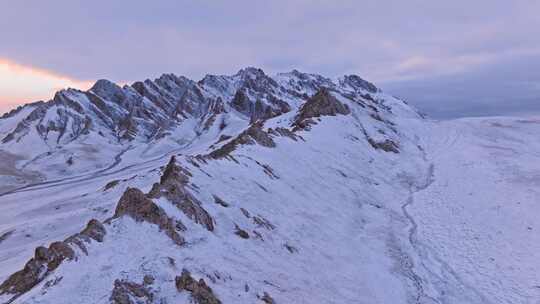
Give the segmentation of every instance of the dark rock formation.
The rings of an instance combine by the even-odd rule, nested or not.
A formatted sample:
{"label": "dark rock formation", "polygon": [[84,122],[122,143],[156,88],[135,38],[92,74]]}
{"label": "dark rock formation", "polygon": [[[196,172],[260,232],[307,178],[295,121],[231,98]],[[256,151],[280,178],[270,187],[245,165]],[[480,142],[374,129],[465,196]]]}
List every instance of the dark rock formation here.
{"label": "dark rock formation", "polygon": [[126,94],[122,88],[116,84],[108,80],[104,79],[100,79],[94,84],[90,90],[92,92],[103,99],[119,104],[123,104],[127,98]]}
{"label": "dark rock formation", "polygon": [[91,239],[95,240],[98,242],[103,242],[104,237],[106,233],[106,232],[105,228],[102,223],[95,219],[93,219],[88,222],[86,228],[78,235],[82,237],[87,237]]}
{"label": "dark rock formation", "polygon": [[382,150],[386,152],[400,153],[399,152],[399,148],[398,144],[391,140],[387,139],[381,142],[376,141],[369,137],[368,136],[368,141],[369,143],[373,148]]}
{"label": "dark rock formation", "polygon": [[335,116],[339,114],[344,115],[350,114],[350,110],[348,106],[340,102],[337,98],[332,95],[328,89],[323,88],[310,98],[306,102],[300,109],[293,123],[293,131],[304,129],[308,129],[310,125],[314,123],[314,122],[311,118],[323,116]]}
{"label": "dark rock formation", "polygon": [[181,245],[185,243],[184,238],[175,230],[176,222],[167,216],[166,212],[145,195],[143,192],[136,188],[127,188],[117,206],[113,218],[118,218],[122,216],[129,216],[139,222],[144,221],[156,225],[170,237],[176,244]]}
{"label": "dark rock formation", "polygon": [[295,247],[287,243],[285,243],[284,246],[290,253],[294,253],[298,252],[298,249]]}
{"label": "dark rock formation", "polygon": [[41,282],[63,262],[66,260],[76,260],[76,254],[73,248],[79,247],[85,253],[87,253],[84,243],[90,243],[92,239],[101,242],[106,232],[104,227],[98,220],[92,219],[83,231],[69,237],[65,240],[51,243],[48,248],[41,246],[36,248],[34,256],[25,265],[23,269],[13,274],[0,285],[0,295],[7,294],[11,294],[14,296],[7,302],[10,303],[18,297],[31,289],[36,285]]}
{"label": "dark rock formation", "polygon": [[250,67],[242,70],[232,77],[207,75],[200,83],[205,87],[211,88],[216,90],[223,91],[230,87],[232,82],[236,83],[234,94],[231,98],[230,104],[232,108],[248,117],[252,123],[260,120],[264,120],[288,112],[291,108],[289,104],[277,97],[277,93],[285,90],[275,80],[268,76],[260,69]]}
{"label": "dark rock formation", "polygon": [[258,122],[260,123],[255,123],[253,124],[245,131],[245,135],[249,136],[252,139],[258,144],[270,148],[275,147],[275,143],[268,133],[262,130],[263,126],[263,122]]}
{"label": "dark rock formation", "polygon": [[0,295],[7,294],[13,294],[13,297],[7,302],[10,303],[19,296],[26,292],[39,283],[53,271],[66,259],[71,260],[74,258],[75,254],[72,248],[64,242],[53,242],[48,248],[44,247],[38,247],[35,251],[34,257],[27,262],[23,269],[13,274],[5,281],[0,286]]}
{"label": "dark rock formation", "polygon": [[180,166],[176,165],[176,157],[172,156],[164,170],[162,175],[160,178],[160,184],[162,185],[168,183],[179,183],[183,185],[187,184],[189,180],[189,176],[191,176],[191,173]]}
{"label": "dark rock formation", "polygon": [[229,204],[222,199],[216,195],[213,195],[213,196],[215,203],[224,207],[229,207]]}
{"label": "dark rock formation", "polygon": [[185,269],[183,269],[181,276],[176,276],[175,281],[177,290],[181,292],[186,291],[190,292],[193,299],[195,303],[202,304],[220,304],[221,302],[214,294],[212,290],[206,283],[202,277],[198,282],[191,276],[190,272]]}
{"label": "dark rock formation", "polygon": [[297,70],[294,70],[289,73],[284,73],[289,76],[288,85],[291,88],[288,93],[298,98],[307,99],[310,97],[304,92],[310,92],[310,93],[319,91],[322,88],[334,88],[335,86],[331,79],[324,77],[320,75],[305,73],[301,72]]}
{"label": "dark rock formation", "polygon": [[346,75],[340,82],[341,85],[348,85],[353,88],[357,90],[363,90],[367,91],[371,93],[375,93],[379,90],[378,89],[375,85],[363,79],[356,75]]}
{"label": "dark rock formation", "polygon": [[251,216],[249,212],[249,211],[244,208],[241,207],[240,209],[242,213],[245,217],[249,219],[250,217],[251,219]]}
{"label": "dark rock formation", "polygon": [[[114,283],[114,287],[110,299],[111,303],[116,304],[137,304],[142,303],[149,304],[153,303],[154,296],[150,289],[146,285],[148,284],[140,284],[124,280],[120,280],[116,279]],[[131,299],[136,299],[136,303]]]}
{"label": "dark rock formation", "polygon": [[97,220],[93,219],[88,222],[88,223],[84,230],[78,233],[67,238],[64,242],[72,246],[78,247],[83,253],[88,254],[87,248],[85,244],[90,243],[93,241],[102,242],[106,234],[106,230],[102,223]]}
{"label": "dark rock formation", "polygon": [[152,285],[154,283],[155,279],[152,275],[145,275],[143,279],[143,283],[145,286]]}
{"label": "dark rock formation", "polygon": [[246,231],[242,229],[237,225],[235,225],[235,234],[239,236],[241,238],[245,239],[249,239],[250,237],[247,231]]}
{"label": "dark rock formation", "polygon": [[223,158],[229,156],[238,146],[245,145],[251,145],[256,143],[263,146],[271,148],[276,146],[276,145],[271,136],[266,132],[262,130],[263,124],[262,122],[258,122],[249,126],[249,128],[242,132],[235,138],[225,144],[220,148],[213,151],[208,155],[210,158],[217,159]]}
{"label": "dark rock formation", "polygon": [[264,303],[269,304],[275,304],[275,302],[273,298],[266,292],[264,292],[263,297],[261,299]]}
{"label": "dark rock formation", "polygon": [[120,180],[114,180],[110,182],[109,182],[104,186],[104,190],[102,191],[106,191],[113,188],[119,184],[120,182]]}
{"label": "dark rock formation", "polygon": [[251,101],[248,98],[244,90],[238,90],[233,98],[231,102],[231,106],[236,110],[242,113],[249,113]]}
{"label": "dark rock formation", "polygon": [[275,227],[270,221],[263,217],[259,215],[260,216],[254,216],[252,221],[260,227],[262,227],[268,230],[272,230],[276,228]]}
{"label": "dark rock formation", "polygon": [[131,114],[128,116],[119,121],[117,134],[120,139],[131,141],[132,140],[137,137],[138,131],[138,127],[137,123]]}
{"label": "dark rock formation", "polygon": [[183,168],[177,165],[175,157],[172,156],[161,177],[160,182],[155,184],[149,194],[150,197],[154,198],[165,197],[192,220],[201,225],[210,231],[214,231],[214,221],[210,214],[203,208],[201,203],[188,191],[186,187],[189,181],[189,177],[191,174]]}

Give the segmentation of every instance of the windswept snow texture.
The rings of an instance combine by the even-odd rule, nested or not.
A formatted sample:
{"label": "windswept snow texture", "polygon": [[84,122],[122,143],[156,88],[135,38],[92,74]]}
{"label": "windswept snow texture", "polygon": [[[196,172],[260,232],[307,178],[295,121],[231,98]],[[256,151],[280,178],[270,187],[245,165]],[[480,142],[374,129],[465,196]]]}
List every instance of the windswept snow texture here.
{"label": "windswept snow texture", "polygon": [[[0,286],[0,303],[242,303],[537,303],[540,299],[540,225],[537,219],[540,197],[540,120],[508,118],[464,119],[440,122],[423,119],[414,109],[357,76],[346,76],[336,80],[297,71],[270,76],[259,69],[247,68],[232,76],[207,76],[199,82],[169,74],[122,88],[101,79],[88,93],[75,90],[60,91],[51,102],[29,104],[0,118],[0,152],[4,163],[0,168],[0,283],[24,268],[36,248],[63,240],[83,230],[90,218],[101,221],[106,231],[102,242],[87,242],[83,248],[70,242],[75,256],[48,270],[41,269],[32,289],[20,293],[5,283]],[[127,188],[138,188],[139,204],[126,216],[114,211]],[[188,271],[197,282],[177,289],[180,276]]]}

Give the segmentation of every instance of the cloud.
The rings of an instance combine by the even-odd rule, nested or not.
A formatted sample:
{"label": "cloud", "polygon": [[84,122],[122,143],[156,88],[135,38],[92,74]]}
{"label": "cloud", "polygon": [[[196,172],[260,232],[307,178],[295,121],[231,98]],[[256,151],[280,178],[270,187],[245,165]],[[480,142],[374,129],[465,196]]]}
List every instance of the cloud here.
{"label": "cloud", "polygon": [[90,88],[90,82],[80,81],[48,71],[18,64],[8,60],[0,58],[0,92],[2,92],[0,98],[0,111],[2,112],[7,110],[15,105],[30,101],[51,98],[54,92],[67,87]]}
{"label": "cloud", "polygon": [[383,84],[383,88],[409,101],[423,111],[436,118],[447,118],[471,116],[502,115],[540,115],[540,53],[531,53],[525,55],[500,57],[489,64],[481,65],[471,70],[464,70],[459,72],[427,78],[419,78],[400,81],[391,81]]}

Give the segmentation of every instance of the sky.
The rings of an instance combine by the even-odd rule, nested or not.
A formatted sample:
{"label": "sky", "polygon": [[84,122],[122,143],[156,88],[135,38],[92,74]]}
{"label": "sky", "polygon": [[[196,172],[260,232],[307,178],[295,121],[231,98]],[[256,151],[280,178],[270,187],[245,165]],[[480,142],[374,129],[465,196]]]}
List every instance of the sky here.
{"label": "sky", "polygon": [[356,74],[376,84],[384,90],[405,99],[434,118],[492,115],[528,115],[540,112],[540,0],[524,0],[426,1],[421,0],[337,1],[308,0],[268,1],[191,1],[173,0],[145,1],[19,0],[4,2],[0,11],[0,113],[22,103],[51,98],[56,90],[67,87],[86,89],[96,80],[104,78],[123,83],[157,77],[164,73],[173,73],[197,80],[207,74],[232,74],[246,66],[260,67],[269,74],[294,69],[334,77],[346,74]]}

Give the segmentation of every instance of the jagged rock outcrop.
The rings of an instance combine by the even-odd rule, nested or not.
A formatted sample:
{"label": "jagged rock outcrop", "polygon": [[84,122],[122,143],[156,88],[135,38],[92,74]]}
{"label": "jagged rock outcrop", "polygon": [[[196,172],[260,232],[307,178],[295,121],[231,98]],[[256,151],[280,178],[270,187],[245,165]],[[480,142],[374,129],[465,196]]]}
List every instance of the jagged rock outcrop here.
{"label": "jagged rock outcrop", "polygon": [[65,240],[51,243],[49,247],[40,246],[35,249],[34,257],[29,260],[25,265],[23,269],[13,274],[0,285],[0,295],[8,294],[13,295],[7,303],[10,303],[17,298],[41,282],[62,263],[66,260],[70,261],[76,259],[76,254],[74,248],[80,248],[85,253],[87,253],[84,243],[88,243],[94,240],[101,242],[106,232],[102,224],[96,220],[91,220],[83,231],[79,233],[69,237]]}
{"label": "jagged rock outcrop", "polygon": [[120,121],[118,125],[118,136],[120,139],[127,140],[132,140],[137,136],[138,130],[137,124],[131,114]]}
{"label": "jagged rock outcrop", "polygon": [[185,214],[188,218],[201,225],[210,231],[214,231],[214,220],[208,212],[202,207],[202,203],[199,201],[188,191],[187,186],[190,174],[188,171],[176,164],[176,158],[172,156],[162,175],[159,183],[154,184],[149,194],[150,197],[155,198],[165,197]]}
{"label": "jagged rock outcrop", "polygon": [[147,285],[150,285],[146,282],[143,282],[143,284],[139,284],[132,282],[124,280],[115,280],[113,290],[109,299],[112,304],[152,304],[154,300],[154,295],[150,289]]}
{"label": "jagged rock outcrop", "polygon": [[264,120],[291,111],[291,106],[279,96],[281,92],[287,92],[273,78],[265,74],[261,69],[249,67],[239,71],[238,73],[232,76],[222,76],[208,75],[199,82],[200,85],[212,91],[226,92],[226,98],[230,100],[230,104],[232,108],[242,114],[253,122],[260,120]]}
{"label": "jagged rock outcrop", "polygon": [[378,92],[378,88],[372,83],[365,80],[356,75],[347,75],[340,79],[340,84],[343,86],[349,86],[355,89],[356,90],[364,90],[369,92],[370,93],[374,93]]}
{"label": "jagged rock outcrop", "polygon": [[182,245],[185,243],[184,238],[180,235],[176,229],[177,226],[177,222],[169,217],[164,210],[157,205],[140,190],[136,188],[127,188],[120,200],[116,208],[113,218],[118,218],[122,216],[129,216],[140,223],[142,221],[157,225],[168,236],[178,245]]}
{"label": "jagged rock outcrop", "polygon": [[265,147],[271,148],[276,146],[276,145],[272,138],[268,133],[263,130],[263,122],[259,122],[251,125],[245,132],[242,137],[241,142],[243,144],[248,144],[253,143],[249,140],[254,140],[258,144]]}
{"label": "jagged rock outcrop", "polygon": [[239,89],[235,94],[231,102],[232,107],[236,110],[242,113],[248,113],[249,115],[250,109],[250,105],[251,103],[246,94],[243,90]]}
{"label": "jagged rock outcrop", "polygon": [[243,239],[249,239],[250,237],[248,232],[242,229],[237,225],[235,225],[235,231],[234,233],[238,236]]}
{"label": "jagged rock outcrop", "polygon": [[136,283],[125,280],[115,280],[113,290],[109,300],[110,300],[112,304],[152,304],[153,302],[154,296],[148,285],[152,284],[148,282],[147,277],[145,277],[145,282],[141,284]]}
{"label": "jagged rock outcrop", "polygon": [[107,191],[117,186],[120,182],[120,180],[114,180],[109,182],[104,186],[103,191]]}
{"label": "jagged rock outcrop", "polygon": [[[207,131],[213,126],[217,119],[219,114],[226,113],[225,105],[222,99],[219,97],[214,100],[210,100],[206,113],[208,113],[201,118],[201,122],[203,122],[203,131]],[[223,130],[225,127],[223,120],[222,120],[219,127],[220,130]]]}
{"label": "jagged rock outcrop", "polygon": [[85,244],[89,244],[93,241],[96,241],[100,243],[103,242],[104,238],[106,234],[106,230],[103,224],[99,220],[93,219],[88,222],[86,227],[81,232],[71,236],[67,238],[64,242],[74,247],[75,248],[79,248],[84,254],[88,254],[87,248]]}
{"label": "jagged rock outcrop", "polygon": [[262,146],[270,148],[277,146],[274,141],[270,135],[262,129],[263,125],[263,122],[257,122],[252,124],[244,131],[236,137],[223,145],[223,146],[215,150],[208,154],[209,158],[218,159],[226,157],[240,145],[251,145],[256,143]]}
{"label": "jagged rock outcrop", "polygon": [[202,278],[198,281],[193,278],[188,270],[184,269],[183,268],[181,276],[177,276],[175,279],[177,290],[181,292],[186,291],[190,292],[193,299],[195,303],[200,304],[220,304],[221,302],[214,294],[212,290],[206,283]]}
{"label": "jagged rock outcrop", "polygon": [[216,195],[213,195],[214,201],[217,204],[221,206],[226,208],[229,207],[229,203],[228,203]]}
{"label": "jagged rock outcrop", "polygon": [[369,143],[373,148],[382,150],[386,152],[400,153],[399,152],[399,146],[394,141],[387,139],[381,142],[373,140],[373,139],[368,137],[368,141]]}
{"label": "jagged rock outcrop", "polygon": [[272,297],[266,292],[264,292],[263,297],[262,295],[261,299],[265,304],[274,304],[276,303]]}
{"label": "jagged rock outcrop", "polygon": [[95,240],[98,242],[103,242],[104,237],[106,233],[106,230],[102,223],[95,219],[91,219],[88,223],[86,227],[79,235],[79,237],[88,238]]}
{"label": "jagged rock outcrop", "polygon": [[272,230],[275,229],[275,226],[267,219],[259,215],[257,216],[253,216],[253,221],[258,227],[262,227],[268,230]]}
{"label": "jagged rock outcrop", "polygon": [[5,294],[13,294],[12,300],[30,289],[42,281],[49,273],[53,271],[66,259],[70,260],[74,258],[74,251],[70,246],[63,242],[53,242],[48,248],[43,246],[36,248],[34,257],[27,262],[22,270],[15,273],[0,285],[0,295]]}
{"label": "jagged rock outcrop", "polygon": [[308,100],[301,108],[293,123],[293,131],[309,128],[311,124],[315,123],[312,118],[323,116],[349,115],[351,111],[348,106],[344,104],[331,94],[329,90],[325,88],[323,88]]}
{"label": "jagged rock outcrop", "polygon": [[320,75],[308,73],[304,73],[299,71],[295,69],[291,72],[278,74],[277,78],[286,83],[285,87],[287,92],[293,96],[306,100],[311,96],[323,88],[335,88],[336,84],[330,79],[326,77]]}
{"label": "jagged rock outcrop", "polygon": [[104,79],[99,79],[90,89],[90,91],[100,97],[104,100],[108,100],[114,103],[119,104],[123,104],[130,98],[126,93],[121,87],[114,83],[108,80]]}

